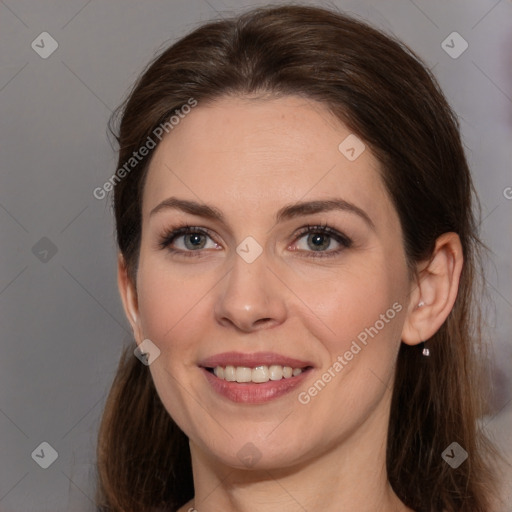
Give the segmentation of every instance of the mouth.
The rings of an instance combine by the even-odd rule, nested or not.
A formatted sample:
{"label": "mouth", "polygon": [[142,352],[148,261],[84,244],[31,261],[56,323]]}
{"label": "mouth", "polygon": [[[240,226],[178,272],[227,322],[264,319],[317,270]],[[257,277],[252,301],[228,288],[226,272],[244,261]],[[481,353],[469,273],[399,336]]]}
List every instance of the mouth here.
{"label": "mouth", "polygon": [[234,366],[232,365],[220,366],[212,367],[204,367],[204,369],[219,379],[229,382],[235,382],[240,384],[247,383],[261,384],[271,381],[278,381],[292,379],[313,368],[311,366],[299,367],[295,367],[279,365],[260,365],[252,367],[244,366]]}
{"label": "mouth", "polygon": [[314,365],[309,362],[272,353],[266,352],[247,354],[231,352],[217,355],[203,361],[198,365],[202,371],[211,387],[217,394],[233,402],[252,404],[261,404],[282,396],[290,392],[304,381],[314,369]]}

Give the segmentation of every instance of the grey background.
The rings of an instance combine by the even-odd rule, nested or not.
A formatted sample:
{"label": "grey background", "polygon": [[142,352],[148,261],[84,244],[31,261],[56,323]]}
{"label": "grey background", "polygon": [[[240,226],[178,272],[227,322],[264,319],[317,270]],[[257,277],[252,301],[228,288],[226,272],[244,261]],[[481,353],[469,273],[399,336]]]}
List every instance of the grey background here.
{"label": "grey background", "polygon": [[[115,171],[116,159],[105,132],[108,118],[154,53],[207,19],[269,2],[206,0],[175,1],[95,0],[1,0],[0,5],[0,110],[1,128],[0,237],[0,323],[2,354],[0,358],[0,510],[4,512],[93,510],[96,434],[104,403],[123,346],[132,340],[117,292],[112,218],[108,199],[96,200],[91,193]],[[512,198],[512,143],[512,3],[508,0],[384,0],[340,1],[332,3],[405,40],[434,70],[446,95],[460,117],[465,146],[483,207],[482,236],[492,250],[485,284],[493,302],[487,314],[495,368],[496,392],[483,423],[510,458],[512,419],[510,370],[512,357],[511,228]],[[30,45],[43,31],[48,31],[60,46],[49,58],[43,60]],[[457,31],[470,45],[456,60],[448,55],[440,45],[451,32]],[[42,469],[30,455],[44,440],[58,452],[58,459],[47,469]],[[512,510],[512,499],[508,496],[508,510]]]}

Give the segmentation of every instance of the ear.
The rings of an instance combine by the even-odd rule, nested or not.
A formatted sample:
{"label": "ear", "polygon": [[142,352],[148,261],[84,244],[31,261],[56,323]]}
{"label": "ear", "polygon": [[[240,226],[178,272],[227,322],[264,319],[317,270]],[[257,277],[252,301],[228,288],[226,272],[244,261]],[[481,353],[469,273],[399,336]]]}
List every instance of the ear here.
{"label": "ear", "polygon": [[415,345],[427,340],[435,334],[447,318],[453,307],[457,296],[461,271],[463,266],[463,254],[459,236],[455,233],[450,232],[442,235],[438,238],[431,258],[428,262],[418,266],[418,280],[410,294],[408,313],[402,332],[402,341],[409,345]]}
{"label": "ear", "polygon": [[124,310],[133,331],[136,342],[139,344],[143,339],[141,332],[139,313],[136,287],[129,276],[125,260],[120,252],[118,255],[118,270],[117,274],[118,282],[118,286],[122,301]]}

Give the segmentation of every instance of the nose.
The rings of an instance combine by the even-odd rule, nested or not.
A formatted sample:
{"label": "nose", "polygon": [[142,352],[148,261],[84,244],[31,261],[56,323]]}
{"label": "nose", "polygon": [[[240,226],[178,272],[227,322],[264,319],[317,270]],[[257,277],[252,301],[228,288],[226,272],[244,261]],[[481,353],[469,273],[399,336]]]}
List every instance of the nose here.
{"label": "nose", "polygon": [[285,298],[285,285],[276,277],[275,272],[268,267],[268,263],[263,253],[253,263],[247,263],[241,256],[235,255],[232,269],[222,281],[223,285],[219,290],[219,295],[216,300],[214,311],[217,320],[222,326],[234,328],[240,331],[249,332],[261,329],[275,327],[284,322],[287,312]]}

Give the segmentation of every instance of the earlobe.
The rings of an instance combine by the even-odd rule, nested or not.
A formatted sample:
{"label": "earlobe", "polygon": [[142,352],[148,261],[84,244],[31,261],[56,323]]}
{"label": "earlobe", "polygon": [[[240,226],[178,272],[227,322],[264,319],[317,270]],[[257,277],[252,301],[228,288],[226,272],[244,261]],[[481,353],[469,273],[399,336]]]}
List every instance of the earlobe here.
{"label": "earlobe", "polygon": [[138,305],[137,294],[135,286],[129,276],[126,264],[122,255],[119,252],[118,259],[118,286],[122,301],[125,313],[134,333],[135,338],[138,344],[141,341],[140,336],[140,327]]}
{"label": "earlobe", "polygon": [[459,236],[455,233],[444,233],[437,240],[432,256],[427,264],[423,264],[421,270],[418,270],[418,278],[415,289],[411,296],[409,311],[402,332],[402,342],[411,345],[416,345],[429,339],[438,331],[450,313],[456,300],[463,263],[462,247]]}

